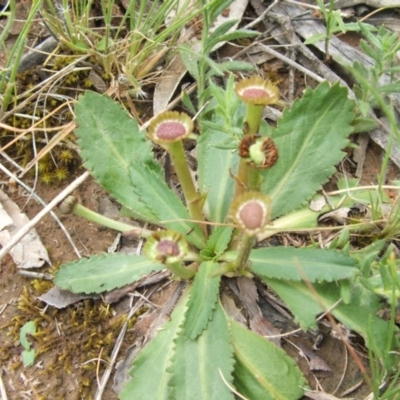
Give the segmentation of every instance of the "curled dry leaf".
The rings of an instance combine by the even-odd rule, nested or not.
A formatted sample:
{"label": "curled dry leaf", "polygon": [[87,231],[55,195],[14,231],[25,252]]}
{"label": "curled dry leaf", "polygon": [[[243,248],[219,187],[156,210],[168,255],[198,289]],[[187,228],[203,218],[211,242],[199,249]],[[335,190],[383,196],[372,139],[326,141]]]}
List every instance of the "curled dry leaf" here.
{"label": "curled dry leaf", "polygon": [[[45,262],[50,263],[48,253],[41,241],[35,229],[31,229],[29,233],[22,238],[18,244],[14,246],[10,253],[10,254],[18,268],[25,268],[25,269],[42,267]],[[25,214],[21,212],[19,208],[4,192],[0,190],[0,245],[5,246],[22,227],[30,221]]]}

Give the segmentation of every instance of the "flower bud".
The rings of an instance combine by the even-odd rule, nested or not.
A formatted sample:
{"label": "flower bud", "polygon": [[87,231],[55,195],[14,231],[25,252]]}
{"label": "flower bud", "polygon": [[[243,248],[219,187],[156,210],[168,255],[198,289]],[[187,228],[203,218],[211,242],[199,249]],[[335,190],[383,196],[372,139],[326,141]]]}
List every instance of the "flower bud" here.
{"label": "flower bud", "polygon": [[62,214],[68,214],[72,213],[74,208],[77,203],[77,199],[72,195],[68,195],[59,206],[59,209]]}
{"label": "flower bud", "polygon": [[239,155],[246,160],[249,165],[255,168],[264,169],[270,168],[275,165],[278,159],[278,151],[274,142],[271,138],[267,137],[261,137],[257,135],[247,135],[243,137],[243,138],[239,146]]}
{"label": "flower bud", "polygon": [[181,234],[174,231],[165,230],[167,231],[159,231],[155,232],[148,238],[144,248],[144,254],[152,261],[165,264],[172,264],[183,261],[183,259],[188,252],[188,246],[186,241]]}

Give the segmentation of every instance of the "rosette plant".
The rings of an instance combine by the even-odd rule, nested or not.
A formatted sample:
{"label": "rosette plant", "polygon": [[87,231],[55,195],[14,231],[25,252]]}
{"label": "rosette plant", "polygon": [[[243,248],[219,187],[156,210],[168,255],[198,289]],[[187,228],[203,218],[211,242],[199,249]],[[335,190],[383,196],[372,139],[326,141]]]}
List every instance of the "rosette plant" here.
{"label": "rosette plant", "polygon": [[[224,90],[210,81],[209,92],[210,102],[198,122],[199,132],[195,132],[192,118],[183,113],[166,112],[153,119],[147,131],[140,129],[137,122],[108,97],[90,91],[82,95],[76,105],[77,136],[85,164],[99,183],[136,218],[158,227],[153,231],[103,219],[98,221],[110,227],[146,238],[143,255],[105,254],[62,265],[54,280],[58,286],[76,293],[101,293],[129,284],[152,272],[166,268],[178,279],[187,281],[187,285],[168,322],[137,356],[132,365],[131,378],[120,394],[120,399],[234,399],[236,392],[249,399],[299,399],[303,394],[306,382],[295,362],[281,348],[237,322],[225,310],[220,299],[222,277],[259,280],[273,289],[287,305],[302,328],[316,327],[316,315],[329,310],[333,316],[364,336],[368,345],[370,337],[375,337],[374,350],[382,360],[393,344],[388,342],[388,323],[376,317],[377,299],[355,279],[361,273],[356,259],[347,252],[337,249],[319,249],[315,244],[305,248],[263,246],[259,243],[281,231],[316,227],[319,214],[305,206],[335,171],[335,165],[342,160],[352,130],[354,102],[347,97],[347,89],[336,84],[322,83],[315,90],[309,89],[285,111],[275,127],[270,127],[262,118],[265,106],[278,103],[280,99],[278,87],[258,77],[248,78],[235,84],[231,75]],[[169,153],[180,183],[180,196],[165,183],[163,169],[154,156],[152,141]],[[195,181],[186,160],[183,141],[196,140],[197,174],[199,178]],[[72,206],[73,212],[84,216],[87,210],[78,204]]]}

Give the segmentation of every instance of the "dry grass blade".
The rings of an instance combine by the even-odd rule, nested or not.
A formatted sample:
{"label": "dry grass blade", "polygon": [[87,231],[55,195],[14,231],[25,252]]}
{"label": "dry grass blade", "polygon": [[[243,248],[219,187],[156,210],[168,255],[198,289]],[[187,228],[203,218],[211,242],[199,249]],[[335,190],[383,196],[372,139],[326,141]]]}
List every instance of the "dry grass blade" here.
{"label": "dry grass blade", "polygon": [[108,366],[104,372],[97,390],[94,399],[97,400],[101,400],[104,391],[109,378],[111,374],[117,357],[120,349],[123,342],[124,337],[128,327],[128,322],[138,310],[142,307],[144,303],[144,299],[139,299],[136,303],[134,307],[131,308],[129,313],[124,324],[121,329],[116,341],[114,348],[111,355],[111,359]]}
{"label": "dry grass blade", "polygon": [[41,149],[37,155],[28,163],[20,175],[20,178],[33,167],[37,161],[49,152],[58,144],[63,140],[75,129],[76,125],[74,121],[71,121],[70,123],[63,127],[63,129],[54,136],[45,147]]}

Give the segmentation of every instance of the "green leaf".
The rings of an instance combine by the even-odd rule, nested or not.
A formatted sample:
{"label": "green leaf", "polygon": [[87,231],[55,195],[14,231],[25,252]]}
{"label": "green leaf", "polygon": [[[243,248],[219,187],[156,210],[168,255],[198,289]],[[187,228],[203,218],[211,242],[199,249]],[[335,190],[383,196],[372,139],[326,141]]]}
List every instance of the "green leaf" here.
{"label": "green leaf", "polygon": [[121,287],[127,285],[136,281],[144,275],[154,271],[162,270],[165,266],[161,264],[156,264],[150,261],[145,256],[136,256],[121,254],[105,254],[90,257],[89,259],[83,259],[62,265],[55,275],[55,284],[63,289],[69,290],[75,293],[99,293]]}
{"label": "green leaf", "polygon": [[279,400],[293,400],[301,398],[304,392],[302,388],[306,386],[306,382],[293,359],[286,355],[283,350],[277,348],[274,344],[263,338],[248,330],[238,323],[231,321],[230,323],[233,347],[236,361],[234,373],[234,384],[237,390],[248,399]]}
{"label": "green leaf", "polygon": [[254,71],[256,67],[252,64],[244,61],[238,61],[234,60],[232,61],[227,61],[219,64],[219,65],[223,70],[232,71]]}
{"label": "green leaf", "polygon": [[198,145],[199,179],[199,184],[202,192],[207,194],[205,208],[208,218],[214,222],[224,222],[230,206],[230,201],[233,197],[235,184],[234,180],[231,176],[229,172],[236,173],[239,163],[239,158],[236,152],[227,150],[219,149],[214,146],[222,142],[227,136],[223,133],[214,131],[204,130],[200,136]]}
{"label": "green leaf", "polygon": [[[260,276],[281,298],[287,305],[292,313],[295,317],[296,322],[298,322],[303,330],[306,330],[310,328],[316,328],[316,316],[324,311],[323,310],[320,304],[324,304],[324,309],[328,309],[336,302],[340,299],[340,290],[337,285],[330,283],[319,287],[325,287],[327,291],[316,300],[315,296],[303,282],[286,281]],[[316,283],[312,285],[316,288]]]}
{"label": "green leaf", "polygon": [[108,37],[102,37],[96,45],[97,50],[101,52],[104,52],[111,48],[110,47],[114,45],[114,42],[112,38]]}
{"label": "green leaf", "polygon": [[191,113],[194,115],[198,112],[197,111],[190,97],[186,91],[182,91],[181,98],[183,104],[189,111]]}
{"label": "green leaf", "polygon": [[239,29],[232,32],[228,33],[217,38],[212,42],[208,43],[208,45],[207,49],[211,50],[214,46],[220,42],[226,42],[242,38],[247,38],[257,36],[259,33],[255,31],[247,30],[243,29]]}
{"label": "green leaf", "polygon": [[388,85],[383,85],[378,88],[379,93],[384,93],[388,94],[393,93],[400,92],[400,82],[395,82],[397,83],[386,84]]}
{"label": "green leaf", "polygon": [[198,63],[200,58],[199,54],[194,51],[190,46],[183,44],[179,46],[179,52],[183,62],[186,68],[192,77],[197,81],[199,80],[199,76],[200,72],[199,69],[199,65]]}
{"label": "green leaf", "polygon": [[377,127],[377,123],[374,119],[360,116],[354,120],[353,123],[354,130],[353,133],[368,132],[376,128]]}
{"label": "green leaf", "polygon": [[182,296],[171,315],[171,320],[166,323],[163,328],[159,330],[155,338],[148,343],[135,359],[130,375],[133,377],[125,386],[120,395],[121,400],[141,399],[142,400],[165,400],[170,399],[169,393],[168,382],[170,378],[170,374],[167,370],[175,350],[175,345],[174,340],[177,336],[184,319],[185,312],[190,290],[188,288]]}
{"label": "green leaf", "polygon": [[36,333],[36,325],[35,321],[28,321],[21,327],[20,334],[20,343],[24,349],[22,352],[22,360],[25,367],[32,366],[34,362],[35,358],[35,351],[32,347],[32,350],[30,341],[26,337],[28,334],[33,335]]}
{"label": "green leaf", "polygon": [[223,23],[217,27],[214,31],[209,34],[204,46],[204,51],[205,53],[209,53],[214,46],[216,44],[220,41],[220,37],[228,32],[238,21],[236,20],[228,20]]}
{"label": "green leaf", "polygon": [[[361,302],[363,298],[361,289],[357,285],[352,292],[352,301],[348,304],[342,303],[332,311],[332,314],[348,328],[360,334],[365,340],[368,348],[374,350],[385,365],[389,369],[390,365],[393,361],[393,356],[388,356],[388,351],[398,349],[399,343],[397,335],[390,333],[391,329],[388,321],[384,321],[376,316],[377,312],[380,307],[380,297],[376,296],[371,296],[371,303],[366,306]],[[400,331],[395,326],[394,333]],[[321,295],[321,291],[317,286],[318,294]]]}
{"label": "green leaf", "polygon": [[272,247],[253,250],[250,255],[251,267],[251,271],[266,278],[272,278],[297,281],[304,280],[311,282],[322,281],[326,281],[330,282],[335,280],[348,279],[354,276],[358,271],[355,260],[337,251],[333,251],[317,249],[298,248],[288,247]]}
{"label": "green leaf", "polygon": [[220,66],[220,65],[211,59],[212,58],[203,57],[205,62],[208,66],[210,70],[208,71],[206,75],[205,80],[209,80],[211,78],[215,76],[222,76],[224,75],[224,71]]}
{"label": "green leaf", "polygon": [[189,242],[200,248],[205,246],[206,241],[199,227],[196,223],[190,221],[190,216],[186,208],[181,201],[167,185],[164,179],[156,173],[145,164],[141,165],[136,162],[129,170],[130,175],[135,183],[135,188],[134,192],[141,202],[145,203],[147,206],[156,217],[160,224],[183,234]]}
{"label": "green leaf", "polygon": [[29,349],[31,350],[23,350],[22,355],[22,360],[25,368],[33,365],[35,358],[35,350],[33,349]]}
{"label": "green leaf", "polygon": [[213,315],[213,311],[217,302],[219,292],[220,276],[212,278],[209,276],[218,269],[218,263],[208,261],[201,264],[198,272],[195,277],[193,284],[186,314],[186,319],[184,327],[184,335],[193,340],[195,339],[203,332]]}
{"label": "green leaf", "polygon": [[368,28],[368,24],[360,23],[359,22],[359,26],[362,33],[365,38],[374,46],[378,49],[380,49],[381,45],[379,40],[377,36],[372,34],[370,29]]}
{"label": "green leaf", "polygon": [[273,218],[283,215],[299,207],[315,193],[328,179],[335,171],[335,165],[342,159],[345,153],[341,150],[348,144],[347,136],[353,131],[352,125],[354,102],[347,97],[347,89],[336,84],[332,85],[327,82],[321,84],[314,90],[307,89],[302,98],[294,102],[292,107],[284,111],[282,118],[279,120],[277,128],[273,133],[273,138],[279,151],[279,159],[273,168],[266,170],[262,173],[264,179],[261,190],[272,198],[272,214]]}
{"label": "green leaf", "polygon": [[231,239],[233,231],[233,228],[225,226],[217,226],[213,231],[207,243],[207,247],[210,251],[216,257],[223,254],[227,248]]}
{"label": "green leaf", "polygon": [[221,307],[218,302],[212,318],[208,326],[196,340],[187,339],[185,335],[181,332],[176,340],[176,344],[175,353],[168,371],[171,375],[169,383],[171,390],[170,399],[176,399],[233,400],[234,397],[226,383],[232,383],[233,358],[229,332],[227,322]]}
{"label": "green leaf", "polygon": [[316,34],[315,34],[306,39],[304,43],[306,45],[313,44],[326,39],[327,36],[326,33],[318,33]]}
{"label": "green leaf", "polygon": [[20,334],[20,342],[24,349],[28,350],[31,348],[31,344],[27,338],[26,337],[27,333],[28,334],[32,335],[36,333],[36,325],[35,321],[28,321],[21,327]]}
{"label": "green leaf", "polygon": [[223,1],[219,0],[215,0],[210,3],[210,6],[207,11],[209,12],[209,23],[212,24],[225,9],[230,6],[230,4],[234,1],[232,0],[227,0]]}
{"label": "green leaf", "polygon": [[236,173],[239,163],[239,158],[236,151],[231,151],[223,149],[217,148],[222,143],[231,136],[232,142],[236,141],[232,134],[237,126],[241,126],[245,113],[245,107],[244,103],[239,101],[234,91],[234,79],[232,75],[229,78],[226,91],[224,92],[215,85],[210,84],[214,98],[209,110],[209,114],[214,113],[209,119],[214,125],[210,126],[202,122],[201,131],[197,148],[199,180],[200,191],[207,196],[205,204],[205,211],[208,217],[214,222],[224,222],[230,206],[230,202],[233,197],[235,182],[231,175]]}
{"label": "green leaf", "polygon": [[79,139],[78,143],[82,150],[80,154],[85,161],[85,165],[100,184],[124,206],[133,211],[137,218],[151,222],[157,222],[155,217],[144,203],[140,201],[133,191],[134,185],[129,174],[130,165],[134,161],[140,164],[148,164],[155,172],[162,176],[161,168],[153,159],[151,143],[147,141],[144,132],[140,131],[137,122],[128,115],[116,102],[105,96],[89,91],[80,97],[76,105],[76,120],[78,127],[75,132]]}
{"label": "green leaf", "polygon": [[[376,314],[379,308],[379,304],[380,298],[363,289],[359,286],[355,286],[352,290],[351,300],[349,304],[339,303],[330,313],[348,328],[355,331],[365,338],[368,348],[373,348],[383,360],[387,354],[388,349],[395,348],[398,344],[398,340],[390,336],[389,323],[377,317]],[[303,283],[262,278],[285,302],[304,331],[310,328],[316,328],[315,316],[331,308],[341,297],[341,291],[340,286],[332,284],[312,284],[315,292],[311,292],[309,288]],[[364,292],[368,293],[369,304],[365,304],[365,297]],[[391,346],[387,344],[392,340]]]}

